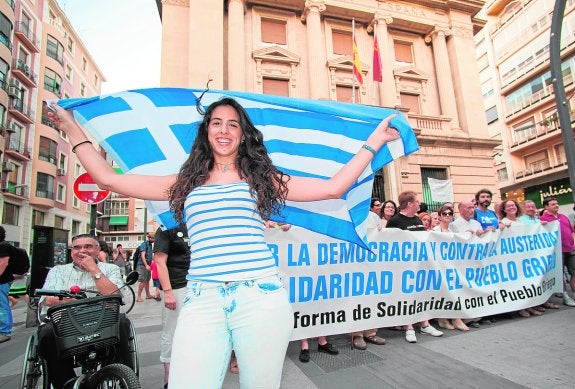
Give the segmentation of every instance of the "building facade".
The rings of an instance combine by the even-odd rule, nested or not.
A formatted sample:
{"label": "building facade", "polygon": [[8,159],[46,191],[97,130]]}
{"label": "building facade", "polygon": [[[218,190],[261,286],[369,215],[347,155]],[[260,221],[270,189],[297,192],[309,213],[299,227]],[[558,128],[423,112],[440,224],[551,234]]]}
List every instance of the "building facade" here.
{"label": "building facade", "polygon": [[[485,28],[475,37],[482,89],[490,133],[501,136],[503,147],[497,150],[495,162],[499,189],[501,197],[522,201],[528,199],[533,200],[540,209],[545,198],[557,197],[563,212],[568,214],[572,209],[573,196],[568,177],[567,166],[551,77],[549,56],[550,30],[555,0],[490,0],[481,14],[487,21]],[[571,113],[571,123],[575,122],[574,105],[575,86],[574,82],[575,62],[575,0],[567,0],[562,29],[561,48],[562,74]]]}
{"label": "building facade", "polygon": [[[200,0],[156,0],[162,20],[162,86],[203,88],[210,79],[210,88],[256,92],[303,98],[334,100],[397,108],[405,114],[416,132],[421,149],[417,153],[388,165],[377,179],[375,191],[383,199],[395,199],[402,190],[416,190],[433,208],[439,204],[432,200],[427,177],[452,180],[455,200],[468,199],[481,187],[495,189],[493,150],[501,142],[489,136],[482,100],[473,36],[482,29],[484,22],[474,17],[485,3],[481,0],[455,1],[300,0],[232,0],[222,1]],[[358,86],[353,77],[352,34],[356,40],[361,61],[364,83]],[[375,36],[377,38],[382,65],[382,82],[373,82],[372,63]]]}
{"label": "building facade", "polygon": [[70,236],[88,231],[90,222],[90,208],[74,196],[73,187],[74,179],[85,171],[73,153],[65,134],[57,130],[43,114],[43,101],[63,98],[98,95],[104,76],[55,0],[9,0],[0,2],[0,118],[1,128],[0,146],[2,165],[0,204],[2,223],[7,231],[7,240],[29,250],[32,239],[32,226],[37,225],[51,226],[69,230]]}

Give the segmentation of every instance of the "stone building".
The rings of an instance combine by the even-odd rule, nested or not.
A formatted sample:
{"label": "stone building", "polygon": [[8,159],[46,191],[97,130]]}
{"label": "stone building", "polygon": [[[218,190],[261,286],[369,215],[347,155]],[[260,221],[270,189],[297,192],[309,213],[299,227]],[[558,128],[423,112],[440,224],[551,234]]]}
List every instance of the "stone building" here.
{"label": "stone building", "polygon": [[[402,190],[415,190],[434,208],[427,177],[452,180],[455,200],[470,198],[480,187],[495,189],[493,150],[500,142],[489,136],[481,91],[473,36],[483,28],[484,22],[474,17],[485,3],[480,0],[461,1],[293,0],[230,0],[224,1],[202,0],[156,0],[162,20],[162,56],[161,85],[165,87],[186,87],[203,88],[210,79],[210,88],[276,94],[294,97],[345,101],[397,108],[405,114],[415,130],[421,147],[420,151],[385,168],[376,183],[375,192],[385,199],[395,199]],[[355,82],[352,69],[352,27],[353,21],[364,81],[360,86]],[[382,82],[373,82],[373,37],[377,37],[382,65]]]}

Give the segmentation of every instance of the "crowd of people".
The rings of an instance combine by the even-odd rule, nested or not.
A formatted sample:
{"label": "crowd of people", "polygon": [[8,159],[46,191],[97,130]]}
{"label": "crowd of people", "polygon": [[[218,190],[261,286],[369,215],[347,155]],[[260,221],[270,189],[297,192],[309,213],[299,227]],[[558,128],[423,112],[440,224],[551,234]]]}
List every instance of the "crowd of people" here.
{"label": "crowd of people", "polygon": [[[152,200],[168,200],[177,220],[183,223],[179,229],[148,234],[147,239],[140,247],[134,265],[139,274],[138,301],[157,297],[149,289],[153,262],[156,288],[163,290],[161,353],[160,359],[165,368],[164,388],[220,387],[228,368],[239,373],[241,387],[279,387],[285,354],[292,333],[293,313],[273,256],[264,239],[265,221],[287,201],[309,201],[340,198],[357,179],[383,145],[399,138],[398,132],[389,125],[392,115],[381,122],[351,160],[333,178],[321,179],[289,176],[276,169],[267,153],[261,132],[253,125],[244,108],[233,99],[225,98],[211,104],[206,111],[189,156],[178,174],[166,176],[118,175],[96,149],[70,113],[53,104],[48,116],[68,137],[81,162],[100,187],[129,196]],[[431,212],[413,191],[401,192],[396,202],[371,199],[368,229],[398,228],[409,231],[471,232],[479,236],[490,230],[509,228],[518,223],[528,224],[558,220],[561,226],[563,259],[570,276],[575,272],[575,246],[573,242],[573,226],[565,216],[558,213],[557,199],[545,199],[542,216],[527,200],[522,207],[508,199],[491,211],[492,192],[482,188],[473,200],[458,202],[456,219],[454,203],[446,203]],[[104,293],[115,293],[121,282],[121,271],[109,268],[111,261],[125,264],[126,258],[120,246],[110,253],[92,237],[82,236],[74,240],[72,250],[73,264],[65,268],[80,282],[91,285]],[[406,342],[417,343],[416,328],[422,334],[438,337],[444,333],[426,320],[419,323],[406,323],[397,329],[404,331]],[[368,344],[383,345],[385,341],[374,328],[350,334],[351,346],[359,350],[365,350]],[[467,331],[493,318],[482,318],[466,321],[459,318],[441,318],[437,324],[441,329]],[[336,355],[339,351],[324,337],[318,337],[318,351]],[[558,308],[549,301],[545,305],[518,312],[522,316],[540,315],[546,308]],[[301,362],[310,361],[309,340],[301,340]],[[61,279],[59,266],[51,270],[46,281],[49,286]],[[566,286],[561,296],[565,305],[575,306]],[[62,387],[72,372],[62,370],[57,387]],[[268,223],[267,227],[290,228],[286,225]],[[570,278],[570,287],[575,290],[575,277]],[[194,365],[193,375],[188,369]]]}

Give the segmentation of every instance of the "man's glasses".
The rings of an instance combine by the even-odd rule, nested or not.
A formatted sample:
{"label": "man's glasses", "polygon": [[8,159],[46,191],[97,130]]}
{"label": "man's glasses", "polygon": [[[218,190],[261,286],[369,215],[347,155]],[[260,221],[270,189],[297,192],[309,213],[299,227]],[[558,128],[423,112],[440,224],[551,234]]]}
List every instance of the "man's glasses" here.
{"label": "man's glasses", "polygon": [[76,245],[72,246],[72,250],[77,251],[79,251],[83,249],[88,250],[90,250],[96,247],[96,245],[89,244],[86,244],[82,245]]}
{"label": "man's glasses", "polygon": [[442,216],[453,216],[453,213],[451,212],[442,212]]}

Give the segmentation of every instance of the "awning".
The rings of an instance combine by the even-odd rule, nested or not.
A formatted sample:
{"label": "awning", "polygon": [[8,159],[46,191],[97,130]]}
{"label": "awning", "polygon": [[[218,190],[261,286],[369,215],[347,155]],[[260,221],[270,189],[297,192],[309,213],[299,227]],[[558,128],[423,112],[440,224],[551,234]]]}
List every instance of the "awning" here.
{"label": "awning", "polygon": [[111,216],[109,220],[109,225],[127,225],[128,223],[128,216]]}

